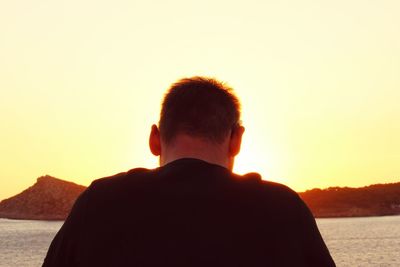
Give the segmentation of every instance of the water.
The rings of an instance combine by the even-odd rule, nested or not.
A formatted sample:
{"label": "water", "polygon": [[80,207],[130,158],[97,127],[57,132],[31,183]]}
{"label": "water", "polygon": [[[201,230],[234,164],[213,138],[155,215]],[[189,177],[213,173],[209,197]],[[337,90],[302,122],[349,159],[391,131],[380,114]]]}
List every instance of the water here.
{"label": "water", "polygon": [[0,267],[19,266],[41,266],[49,245],[54,236],[61,226],[63,222],[37,221],[32,221],[12,220],[0,219]]}
{"label": "water", "polygon": [[[318,219],[317,222],[321,232],[338,267],[345,266],[377,266],[381,267],[386,266],[400,266],[400,216],[389,216],[387,217],[347,218],[325,219]],[[49,245],[55,234],[61,226],[62,222],[34,221],[21,221],[0,219],[0,267],[17,266],[41,266]]]}
{"label": "water", "polygon": [[318,219],[317,222],[321,233],[338,267],[339,266],[377,266],[381,267],[386,266],[400,266],[400,216],[386,216],[384,217],[345,218],[325,219]]}

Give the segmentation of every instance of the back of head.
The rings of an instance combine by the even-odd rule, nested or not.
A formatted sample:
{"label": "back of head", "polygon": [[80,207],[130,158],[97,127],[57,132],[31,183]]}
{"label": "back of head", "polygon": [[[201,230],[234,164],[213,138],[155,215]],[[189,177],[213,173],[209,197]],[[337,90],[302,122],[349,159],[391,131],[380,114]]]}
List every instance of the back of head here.
{"label": "back of head", "polygon": [[195,76],[197,77],[185,78],[180,80],[172,85],[163,100],[159,124],[161,138],[166,143],[171,143],[178,134],[185,134],[208,141],[215,143],[222,143],[230,132],[232,128],[239,124],[240,118],[240,104],[238,98],[233,94],[232,89],[225,84],[215,79]]}

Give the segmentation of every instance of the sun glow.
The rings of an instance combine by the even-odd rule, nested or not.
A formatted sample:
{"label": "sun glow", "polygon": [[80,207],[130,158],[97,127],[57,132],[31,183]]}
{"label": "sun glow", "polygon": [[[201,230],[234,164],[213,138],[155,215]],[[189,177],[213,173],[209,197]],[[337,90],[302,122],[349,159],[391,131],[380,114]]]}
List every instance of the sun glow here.
{"label": "sun glow", "polygon": [[[263,151],[262,147],[259,146],[250,140],[258,140],[255,135],[244,136],[242,147],[239,155],[235,158],[235,162],[233,171],[239,174],[245,174],[251,172],[256,172],[261,175],[263,180],[268,180],[281,183],[285,183],[288,181],[283,177],[274,177],[274,175],[279,168],[277,160],[280,157],[274,151]],[[275,157],[273,157],[274,153],[275,153]]]}

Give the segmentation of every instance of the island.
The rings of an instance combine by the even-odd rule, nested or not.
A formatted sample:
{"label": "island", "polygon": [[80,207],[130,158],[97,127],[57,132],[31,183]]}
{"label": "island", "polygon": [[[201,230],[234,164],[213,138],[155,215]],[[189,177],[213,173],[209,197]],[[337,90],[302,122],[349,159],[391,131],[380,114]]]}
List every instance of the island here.
{"label": "island", "polygon": [[0,202],[0,218],[35,220],[65,220],[71,209],[76,199],[86,187],[70,182],[66,181],[47,175],[38,178],[35,184],[22,192],[10,198],[4,200]]}
{"label": "island", "polygon": [[[314,189],[299,193],[300,196],[308,206],[313,214],[316,218],[333,217],[358,217],[369,216],[400,215],[400,181],[399,183],[379,184],[359,188],[341,187],[332,187],[325,189]],[[40,220],[65,220],[78,196],[84,191],[86,187],[81,185],[66,181],[47,175],[38,178],[35,184],[17,195],[0,202],[0,218]]]}

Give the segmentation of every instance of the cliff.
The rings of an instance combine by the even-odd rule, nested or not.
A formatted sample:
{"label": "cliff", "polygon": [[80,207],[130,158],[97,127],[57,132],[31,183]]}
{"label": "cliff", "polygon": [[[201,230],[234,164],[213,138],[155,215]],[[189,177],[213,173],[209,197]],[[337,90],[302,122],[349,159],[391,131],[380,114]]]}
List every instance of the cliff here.
{"label": "cliff", "polygon": [[0,202],[0,218],[19,219],[48,220],[64,220],[68,214],[77,197],[86,187],[62,180],[47,175],[38,178],[35,184],[17,195]]}
{"label": "cliff", "polygon": [[305,201],[313,213],[315,217],[350,217],[373,216],[396,215],[400,215],[400,181],[399,183],[379,184],[359,188],[339,187],[332,187],[325,189],[315,189],[309,190],[300,194],[301,198]]}

